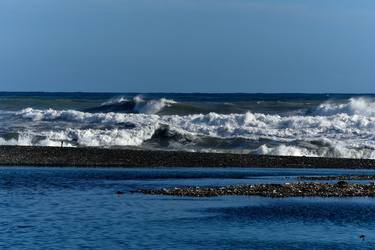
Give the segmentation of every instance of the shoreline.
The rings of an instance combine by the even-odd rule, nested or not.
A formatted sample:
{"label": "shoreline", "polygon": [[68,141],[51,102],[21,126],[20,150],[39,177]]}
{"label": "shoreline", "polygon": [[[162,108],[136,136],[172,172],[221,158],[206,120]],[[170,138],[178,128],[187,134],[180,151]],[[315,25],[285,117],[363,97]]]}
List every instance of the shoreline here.
{"label": "shoreline", "polygon": [[375,160],[367,159],[355,159],[333,158],[280,156],[254,155],[240,154],[218,153],[200,153],[194,152],[172,151],[143,150],[133,149],[110,149],[89,147],[83,148],[27,146],[0,146],[0,165],[5,166],[51,166],[58,167],[207,167],[253,167],[276,168],[331,168],[354,169],[375,169]]}
{"label": "shoreline", "polygon": [[280,184],[266,184],[244,185],[233,186],[213,187],[180,187],[157,189],[140,189],[133,192],[136,192],[151,195],[161,195],[187,197],[202,197],[225,196],[258,196],[274,198],[301,197],[375,197],[375,183],[365,184],[355,184],[342,181],[340,181],[334,184],[307,182],[290,183]]}

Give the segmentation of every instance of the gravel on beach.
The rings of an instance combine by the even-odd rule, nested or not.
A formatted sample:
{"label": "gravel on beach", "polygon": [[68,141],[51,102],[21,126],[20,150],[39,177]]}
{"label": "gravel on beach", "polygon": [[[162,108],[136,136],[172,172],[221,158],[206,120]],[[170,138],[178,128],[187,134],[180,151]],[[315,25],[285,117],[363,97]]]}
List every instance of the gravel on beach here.
{"label": "gravel on beach", "polygon": [[185,196],[194,197],[205,197],[229,195],[246,196],[260,196],[276,198],[291,197],[371,197],[375,197],[375,183],[365,184],[352,184],[344,181],[340,181],[334,184],[309,182],[311,183],[304,182],[279,184],[267,184],[245,185],[234,186],[214,187],[186,187],[178,188],[180,187],[157,189],[140,189],[135,192],[153,195]]}
{"label": "gravel on beach", "polygon": [[17,166],[56,166],[61,167],[66,166],[89,167],[261,167],[284,168],[347,168],[368,169],[375,168],[375,160],[365,159],[322,158],[316,157],[271,156],[263,155],[236,154],[218,153],[201,153],[195,152],[173,151],[142,150],[132,149],[114,149],[90,147],[79,148],[59,147],[21,146],[0,146],[0,165]]}
{"label": "gravel on beach", "polygon": [[345,180],[349,180],[347,181],[354,180],[362,181],[371,180],[375,180],[375,176],[367,175],[361,175],[355,176],[351,175],[348,175],[344,176],[301,176],[297,178],[298,180],[303,181],[326,181]]}

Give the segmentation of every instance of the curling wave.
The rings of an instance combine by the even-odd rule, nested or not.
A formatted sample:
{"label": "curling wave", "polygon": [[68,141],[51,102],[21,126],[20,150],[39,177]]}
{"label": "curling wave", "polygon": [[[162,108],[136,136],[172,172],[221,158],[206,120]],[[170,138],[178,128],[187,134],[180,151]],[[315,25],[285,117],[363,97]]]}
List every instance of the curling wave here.
{"label": "curling wave", "polygon": [[[279,155],[314,156],[355,158],[375,158],[375,116],[368,110],[364,113],[363,104],[354,104],[363,102],[363,100],[351,100],[344,104],[322,104],[316,109],[319,114],[307,115],[294,115],[286,116],[247,112],[243,114],[221,114],[217,113],[182,115],[169,115],[104,112],[93,113],[74,110],[35,109],[27,108],[15,113],[14,118],[25,124],[22,131],[17,127],[18,137],[10,139],[1,139],[0,144],[43,145],[57,146],[63,140],[67,146],[94,146],[107,147],[130,146],[179,150],[199,151],[234,152]],[[371,106],[373,102],[367,102],[365,106]]]}
{"label": "curling wave", "polygon": [[119,97],[113,98],[103,103],[98,107],[88,109],[85,111],[94,113],[97,112],[113,112],[134,113],[155,114],[159,112],[165,108],[177,103],[173,100],[170,100],[165,98],[145,100],[142,96],[136,96],[130,99],[123,97]]}
{"label": "curling wave", "polygon": [[344,103],[326,102],[319,105],[314,113],[315,115],[319,115],[328,116],[340,114],[356,115],[369,116],[375,116],[375,100],[371,98],[361,97],[357,98],[351,98],[346,102]]}

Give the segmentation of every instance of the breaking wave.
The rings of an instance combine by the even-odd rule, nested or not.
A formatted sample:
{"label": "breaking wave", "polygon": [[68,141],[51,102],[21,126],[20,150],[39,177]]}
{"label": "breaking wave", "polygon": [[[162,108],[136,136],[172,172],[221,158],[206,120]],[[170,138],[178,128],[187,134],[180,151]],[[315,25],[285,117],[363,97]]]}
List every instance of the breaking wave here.
{"label": "breaking wave", "polygon": [[340,114],[356,115],[369,116],[375,116],[375,100],[370,98],[362,97],[357,98],[350,98],[348,102],[344,103],[326,102],[319,105],[314,113],[316,115],[321,115],[328,116]]}
{"label": "breaking wave", "polygon": [[142,96],[136,96],[130,99],[123,97],[117,97],[103,103],[98,107],[92,108],[85,111],[94,113],[97,112],[113,112],[134,113],[155,114],[161,111],[163,108],[171,106],[172,104],[176,104],[175,100],[171,100],[163,98],[154,100],[153,99],[149,100],[145,100]]}
{"label": "breaking wave", "polygon": [[373,109],[374,101],[361,98],[348,100],[345,104],[323,103],[317,107],[314,115],[294,115],[286,116],[248,112],[244,114],[221,114],[217,113],[182,115],[163,115],[155,114],[155,110],[160,110],[158,105],[151,105],[149,101],[137,110],[142,110],[142,113],[99,112],[95,113],[72,110],[39,109],[27,108],[14,113],[14,117],[26,124],[24,129],[19,133],[18,137],[9,139],[0,138],[0,144],[36,145],[59,146],[62,140],[66,146],[92,146],[105,147],[132,146],[179,150],[199,151],[232,152],[278,155],[309,156],[339,157],[350,158],[375,158],[375,116]]}
{"label": "breaking wave", "polygon": [[343,158],[355,158],[359,159],[363,158],[368,159],[375,159],[375,149],[373,144],[369,147],[358,147],[358,145],[354,145],[357,143],[350,143],[346,144],[335,141],[331,141],[324,146],[318,147],[310,147],[305,145],[301,146],[298,146],[282,144],[274,147],[269,147],[265,145],[260,146],[255,153],[267,155],[290,156],[299,156],[320,157]]}

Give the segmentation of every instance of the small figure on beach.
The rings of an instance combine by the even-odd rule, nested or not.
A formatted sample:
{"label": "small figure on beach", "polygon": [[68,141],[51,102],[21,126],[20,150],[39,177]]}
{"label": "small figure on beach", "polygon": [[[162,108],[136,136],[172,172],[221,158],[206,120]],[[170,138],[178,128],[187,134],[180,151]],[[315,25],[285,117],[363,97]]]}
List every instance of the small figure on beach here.
{"label": "small figure on beach", "polygon": [[63,147],[63,143],[65,142],[61,141],[61,149]]}

